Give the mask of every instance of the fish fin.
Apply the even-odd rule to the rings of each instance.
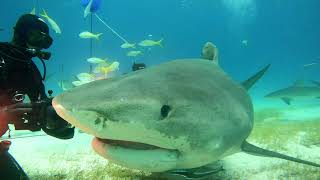
[[[45,10],[43,9],[42,9],[43,11],[44,12],[40,13],[40,17],[41,16],[45,18],[49,18],[49,17]]]
[[[269,68],[270,66],[270,64],[268,65],[258,72],[245,81],[243,83],[242,81],[242,86],[246,89],[248,90],[262,77]]]
[[[100,33],[96,35],[96,39],[99,40],[100,40],[100,36],[104,33]]]
[[[162,49],[164,47],[162,43],[163,39],[164,38],[160,39],[161,40],[157,41],[157,45],[159,45]]]
[[[292,99],[286,97],[282,97],[284,98],[280,98],[288,105],[292,105],[291,104]]]
[[[36,11],[35,6],[29,14],[36,15]]]
[[[318,81],[312,81],[312,83],[318,86],[320,86],[320,82]]]
[[[246,141],[244,141],[241,146],[241,150],[246,153],[251,154],[257,156],[269,157],[273,157],[282,159],[295,162],[312,166],[316,167],[320,167],[320,164],[319,164],[312,162],[296,158],[289,156],[276,152],[264,149],[251,144]]]

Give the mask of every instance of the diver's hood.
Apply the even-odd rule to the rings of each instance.
[[[30,45],[41,48],[46,49],[50,47],[53,41],[49,34],[49,28],[47,24],[39,17],[35,15],[29,14],[23,14],[18,20],[15,27],[14,28],[14,32],[13,41],[16,45],[24,47],[27,47],[27,43]]]

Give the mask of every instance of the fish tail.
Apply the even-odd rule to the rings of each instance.
[[[163,48],[163,43],[162,45],[163,38],[158,41],[157,42],[158,45]]]
[[[47,18],[49,18],[49,17],[45,10],[43,9],[42,8],[43,12],[39,14],[41,15],[40,16]]]
[[[100,36],[104,33],[100,33],[98,34],[97,34],[95,38],[98,40],[100,40]]]

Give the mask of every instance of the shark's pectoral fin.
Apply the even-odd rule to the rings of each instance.
[[[167,171],[164,175],[169,179],[175,179],[175,177],[181,177],[185,179],[195,180],[196,179],[204,179],[208,178],[214,174],[224,170],[222,166],[219,164],[218,164],[213,167],[212,166],[208,167],[206,166],[190,169],[183,169]]]
[[[291,98],[283,97],[284,98],[280,98],[288,105],[292,105],[291,104],[292,99]]]
[[[270,66],[270,64],[268,65],[258,72],[248,79],[246,81],[242,82],[242,86],[246,89],[248,90],[263,76]]]
[[[267,150],[253,145],[249,143],[246,141],[244,141],[241,146],[241,150],[244,152],[257,156],[272,157],[283,159],[290,161],[291,161],[295,162],[312,166],[320,168],[320,164],[315,163],[313,162],[307,161],[300,159],[292,157],[279,153],[272,151]]]

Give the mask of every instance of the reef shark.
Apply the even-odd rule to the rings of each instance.
[[[266,95],[265,97],[268,98],[278,98],[283,100],[286,104],[290,105],[292,100],[296,99],[300,99],[302,98],[306,99],[311,99],[320,98],[320,83],[316,81],[311,81],[317,86],[308,86],[301,84],[296,83],[292,86],[278,90]]]
[[[315,163],[298,159],[263,149],[248,143],[246,140],[253,128],[253,105],[247,91],[265,72],[269,66],[264,68],[252,77],[240,84],[232,80],[217,64],[207,60],[199,59],[184,59],[171,61],[162,64],[108,79],[95,81],[75,88],[65,92],[53,99],[53,105],[58,115],[88,134],[95,136],[92,143],[93,148],[97,153],[110,161],[125,167],[153,172],[163,172],[196,168],[205,166],[237,152],[244,152],[256,155],[279,158],[319,167],[320,165]]]

